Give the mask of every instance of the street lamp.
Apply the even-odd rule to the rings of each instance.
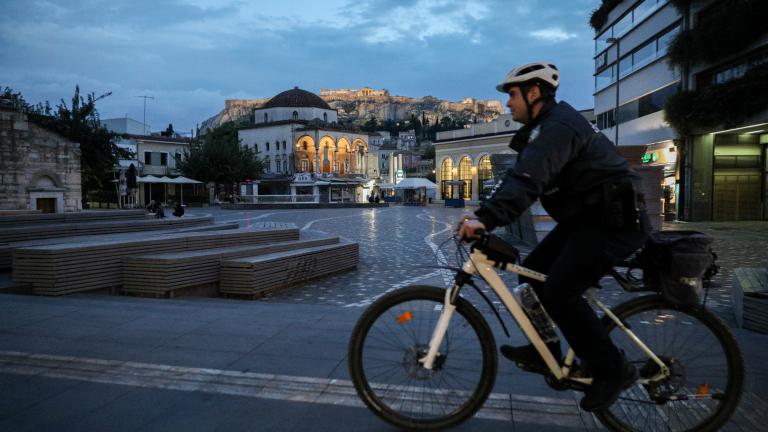
[[[616,58],[615,69],[616,79],[615,96],[616,94],[615,101],[614,127],[615,129],[615,145],[618,146],[619,144],[619,96],[620,76],[619,72],[620,58],[620,38],[611,37],[606,39],[607,44],[616,45]]]

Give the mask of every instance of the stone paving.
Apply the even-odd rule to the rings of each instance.
[[[441,263],[455,265],[455,248],[450,241],[452,230],[469,209],[394,207],[378,209],[338,209],[258,211],[189,210],[193,214],[213,214],[218,222],[237,221],[246,226],[258,223],[296,223],[309,238],[324,232],[359,242],[361,263],[357,270],[318,280],[258,301],[193,298],[154,300],[87,294],[58,298],[0,295],[0,387],[8,391],[0,391],[0,430],[390,430],[360,405],[350,390],[346,368],[346,344],[354,322],[367,305],[383,293],[412,283],[438,285],[450,283],[451,273],[434,267]],[[579,430],[599,428],[594,418],[578,409],[579,392],[556,392],[546,386],[540,376],[523,373],[501,358],[493,400],[480,415],[457,430]],[[723,267],[710,294],[709,305],[728,322],[732,322],[728,289],[733,268],[744,266],[768,266],[768,223],[673,224],[667,228],[701,230],[716,236],[715,247]],[[762,368],[768,361],[768,336],[733,328],[744,354],[747,371],[745,394],[738,413],[724,430],[753,431],[768,423],[768,375]],[[607,303],[616,304],[630,297],[606,278],[599,296]],[[505,343],[499,325],[488,318],[499,343]],[[520,344],[525,338],[513,329],[511,343]],[[488,310],[471,291],[466,291],[471,301]],[[517,278],[509,274],[504,280],[513,287]]]

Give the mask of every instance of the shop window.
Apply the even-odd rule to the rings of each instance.
[[[464,182],[463,199],[471,199],[472,172],[471,174],[472,163],[469,157],[464,157],[460,160],[459,167],[459,179]]]
[[[452,171],[453,167],[453,163],[450,158],[446,158],[441,164],[440,175],[442,199],[449,199],[453,197],[453,186],[449,183],[453,180]]]

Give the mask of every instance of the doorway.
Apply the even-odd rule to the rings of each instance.
[[[44,213],[56,213],[56,198],[36,198],[36,209]]]

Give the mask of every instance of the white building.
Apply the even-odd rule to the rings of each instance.
[[[178,169],[178,164],[189,150],[191,141],[187,138],[179,138],[154,135],[143,135],[144,124],[129,118],[101,119],[102,124],[109,130],[121,135],[115,139],[115,144],[120,148],[129,152],[133,157],[129,159],[122,159],[118,161],[118,168],[121,180],[125,179],[125,174],[131,164],[136,168],[138,176],[152,175],[157,177],[182,175]],[[159,199],[166,204],[170,204],[182,195],[181,187],[185,187],[183,194],[186,202],[193,196],[192,192],[193,186],[172,185],[161,183],[141,183],[136,196],[127,198],[124,202],[128,205],[134,204],[147,205],[151,199]]]
[[[620,151],[635,165],[642,164],[636,158],[647,150],[668,149],[674,147],[675,132],[664,120],[663,107],[668,98],[676,93],[680,86],[680,72],[667,63],[667,48],[670,42],[681,29],[681,17],[673,5],[665,0],[645,0],[640,2],[634,1],[623,1],[608,14],[608,20],[595,38],[595,87],[594,106],[597,126],[620,147]],[[674,170],[671,174],[674,183]]]
[[[100,123],[107,129],[118,134],[122,134],[145,135],[150,131],[149,126],[144,123],[125,117],[122,118],[116,118],[100,120]]]
[[[366,132],[343,129],[337,125],[337,112],[318,96],[296,87],[279,94],[254,111],[254,125],[239,130],[241,144],[257,151],[265,166],[265,173],[260,180],[241,186],[241,195],[253,202],[365,202],[373,191],[378,174],[377,149],[370,145],[371,136]]]
[[[494,177],[491,154],[517,154],[507,146],[514,134],[521,125],[513,120],[511,114],[507,113],[500,116],[492,122],[471,124],[466,128],[437,133],[436,139],[433,143],[435,150],[435,178],[439,188],[437,196],[438,203],[448,199],[463,199],[473,204],[478,203],[484,192],[491,188]]]

